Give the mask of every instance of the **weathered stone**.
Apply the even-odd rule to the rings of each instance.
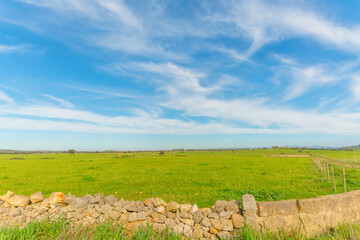
[[[234,200],[235,201],[230,201],[225,204],[225,210],[231,212],[238,213],[239,211],[239,202]]]
[[[175,225],[174,229],[173,227],[173,232],[176,234],[181,234],[185,231],[184,230],[183,226],[177,225]]]
[[[193,218],[195,223],[200,223],[204,217],[204,215],[202,211],[200,210],[196,211],[193,215]]]
[[[233,213],[234,212],[223,211],[219,213],[219,217],[221,218],[230,219],[230,218]]]
[[[215,202],[215,204],[214,208],[216,212],[221,213],[219,212],[225,211],[226,203],[227,203],[226,201],[218,200]]]
[[[166,211],[173,212],[175,213],[180,207],[179,204],[173,201],[169,202],[166,206]]]
[[[203,212],[205,218],[206,217],[207,217],[210,212],[211,214],[212,210],[209,208],[201,208],[203,209],[199,209]]]
[[[155,212],[151,214],[152,220],[153,222],[160,223],[164,223],[166,219],[167,218],[163,215],[157,212]]]
[[[168,226],[172,231],[176,225],[176,221],[173,219],[167,218],[165,221],[165,225]]]
[[[200,209],[198,208],[197,204],[194,204],[191,208],[188,213],[190,213],[192,215],[197,211]]]
[[[161,233],[162,231],[163,233],[166,229],[166,225],[164,224],[155,223],[154,225],[153,223],[153,229]]]
[[[157,197],[157,198],[154,199],[153,203],[156,208],[160,206],[162,206],[166,207],[167,203],[166,205],[166,202],[161,199]]]
[[[180,212],[189,212],[189,211],[191,208],[192,207],[191,204],[184,204],[180,205]]]
[[[137,214],[136,212],[132,212],[129,216],[128,220],[129,222],[133,222],[138,221]]]
[[[175,219],[176,217],[176,213],[168,212],[166,212],[166,217],[168,218]]]
[[[204,217],[200,223],[201,226],[208,228],[211,226],[211,223],[209,219],[210,218]]]
[[[36,203],[43,201],[45,199],[43,194],[41,193],[43,192],[37,192],[33,194],[31,196],[30,194],[30,199],[31,203],[35,204]]]
[[[118,220],[120,217],[121,215],[122,214],[116,211],[112,211],[109,216],[113,219],[116,220]]]
[[[219,218],[219,216],[216,212],[212,212],[208,214],[208,218],[212,218],[217,219]]]
[[[233,226],[231,220],[225,219],[223,219],[221,220],[223,228],[221,229],[224,231],[231,231],[229,232],[233,231]]]
[[[19,207],[24,207],[30,204],[30,199],[29,197],[15,194],[7,198],[6,201],[8,203],[12,206]]]
[[[113,195],[110,195],[104,198],[104,203],[107,204],[108,204],[112,206],[119,200]]]
[[[182,213],[180,213],[180,217],[184,219],[192,219],[192,215],[188,213],[184,212]]]
[[[254,196],[250,194],[247,194],[242,196],[242,210],[245,221],[246,224],[254,228],[258,228],[258,218],[256,214],[257,209],[257,205]]]
[[[190,219],[182,219],[181,217],[180,221],[187,225],[192,227],[194,225],[194,221]]]
[[[154,210],[159,213],[164,214],[166,213],[166,210],[164,206],[161,205]]]
[[[104,193],[95,193],[94,196],[95,197],[103,198],[104,197]]]
[[[21,213],[20,209],[16,208],[12,208],[10,211],[9,215],[10,217],[19,216]]]
[[[137,222],[132,222],[127,225],[126,228],[128,230],[132,232],[135,232],[141,229],[146,227],[146,225],[145,221],[135,221]]]
[[[245,223],[244,217],[241,215],[236,213],[234,214],[233,214],[231,218],[232,224],[234,228],[240,228],[244,227]]]
[[[137,215],[138,220],[142,221],[146,219],[145,212],[141,211],[143,212],[138,212]]]
[[[217,234],[217,236],[221,239],[233,239],[233,234],[232,236],[229,232],[223,231]]]
[[[221,231],[223,226],[222,225],[221,221],[218,219],[210,219],[210,221],[212,225],[212,227],[213,227],[219,231]]]
[[[203,232],[200,225],[199,224],[195,224],[195,225],[192,237],[196,239],[199,239],[203,237]]]
[[[58,202],[62,202],[63,200],[64,193],[60,192],[54,192],[52,193],[51,193],[48,199],[49,199],[49,204],[54,204]]]
[[[185,225],[184,228],[183,233],[186,237],[190,238],[191,237],[193,232],[192,227],[191,227],[187,225]]]
[[[136,205],[135,207],[135,203],[128,202],[124,202],[123,207],[124,208],[129,212],[136,212],[137,210]]]
[[[216,235],[220,232],[215,228],[211,226],[210,229],[210,233]]]

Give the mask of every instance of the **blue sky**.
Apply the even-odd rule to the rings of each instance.
[[[53,0],[10,0],[0,2],[0,148],[25,149],[50,149],[57,150],[75,148],[80,150],[201,148],[214,147],[256,147],[278,145],[307,145],[346,146],[360,143],[360,3],[356,1],[263,1],[187,1]]]

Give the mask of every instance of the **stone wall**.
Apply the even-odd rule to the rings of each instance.
[[[159,198],[151,198],[144,201],[127,201],[119,199],[112,195],[104,198],[104,194],[86,195],[80,198],[70,194],[65,195],[60,192],[53,192],[49,198],[45,198],[41,192],[35,193],[29,197],[15,194],[10,192],[0,198],[0,227],[15,225],[24,225],[33,221],[40,221],[46,218],[55,219],[61,216],[76,224],[91,225],[111,220],[120,223],[130,231],[135,231],[151,223],[156,230],[163,231],[168,228],[176,233],[182,234],[190,238],[201,239],[216,239],[221,238],[230,239],[236,236],[236,231],[246,225],[263,231],[268,230],[273,231],[284,230],[288,231],[295,230],[301,231],[309,236],[313,236],[325,229],[335,226],[341,223],[352,223],[360,221],[360,190],[345,193],[298,200],[286,200],[270,202],[256,202],[252,195],[243,195],[240,209],[238,201],[222,201],[218,200],[212,208],[203,208],[199,209],[197,205],[181,204],[174,202],[167,203]]]
[[[360,190],[339,194],[330,195],[314,198],[295,200],[287,200],[272,202],[257,202],[258,228],[262,230],[267,229],[271,231],[275,231],[282,229],[289,231],[294,230],[300,231],[309,236],[313,236],[331,227],[334,227],[342,223],[355,223],[360,221]]]

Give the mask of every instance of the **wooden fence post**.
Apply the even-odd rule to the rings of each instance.
[[[326,163],[327,167],[327,174],[328,180],[330,183],[330,176],[329,169],[329,165],[330,164]]]
[[[334,171],[333,166],[331,166],[332,174],[333,181],[334,191],[336,191],[336,185],[334,175]]]
[[[343,168],[343,182],[344,188],[344,192],[346,192],[346,179],[345,172],[345,168]]]

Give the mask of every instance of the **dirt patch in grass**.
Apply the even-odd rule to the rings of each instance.
[[[272,157],[286,157],[295,158],[293,157],[306,158],[311,156],[308,154],[300,155],[296,155],[298,154],[294,155],[290,154],[291,155],[280,154],[282,155],[269,155]]]

